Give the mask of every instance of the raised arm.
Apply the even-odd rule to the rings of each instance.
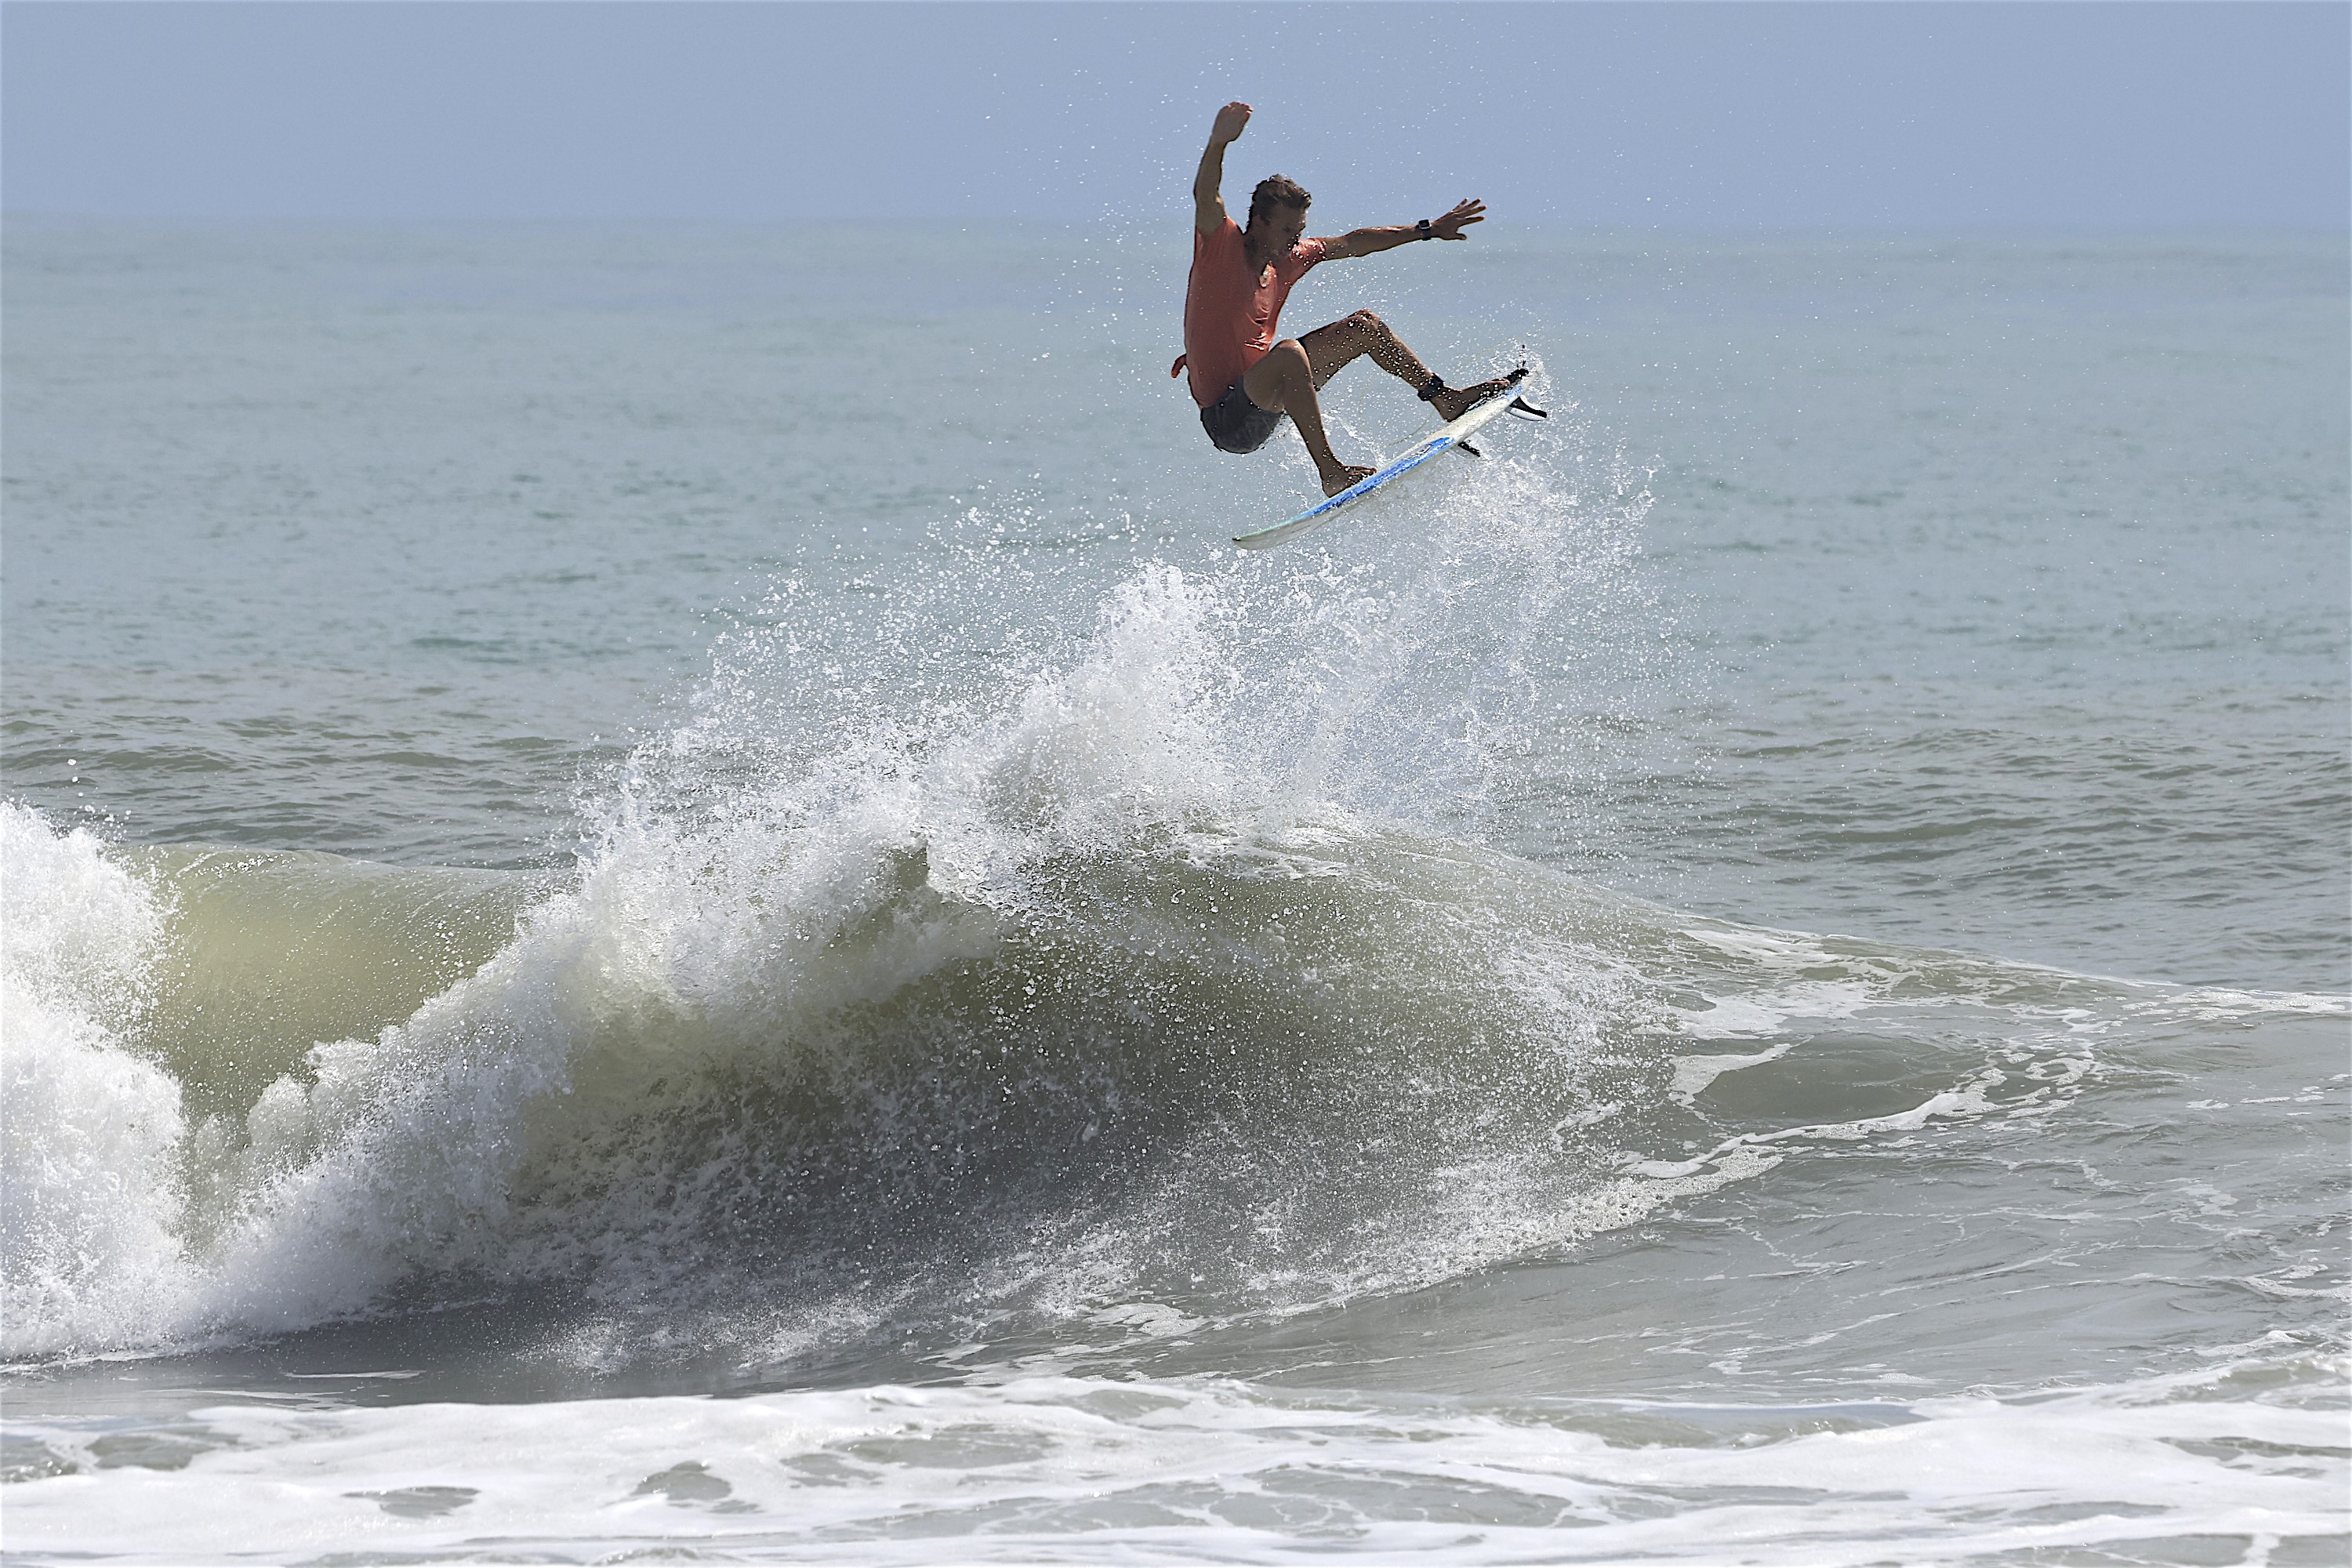
[[[1209,140],[1202,158],[1193,186],[1196,233],[1213,234],[1227,218],[1221,193],[1224,148],[1239,138],[1253,111],[1248,104],[1236,100],[1223,107],[1217,113]]]
[[[1328,260],[1370,255],[1424,237],[1419,224],[1360,228],[1326,242],[1325,256]],[[1483,221],[1484,203],[1472,198],[1459,203],[1443,216],[1430,221],[1428,237],[1457,241],[1466,237],[1463,231],[1468,225]]]

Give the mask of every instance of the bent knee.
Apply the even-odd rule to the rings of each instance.
[[[1359,310],[1345,319],[1347,324],[1352,329],[1378,333],[1387,331],[1386,323],[1371,310]]]
[[[1299,374],[1311,374],[1311,363],[1303,345],[1297,339],[1285,339],[1275,343],[1252,370],[1251,375],[1287,382]]]

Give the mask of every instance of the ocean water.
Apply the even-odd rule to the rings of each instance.
[[[1324,268],[1293,296],[1293,329],[1370,305],[1454,380],[1525,359],[1554,416],[1302,542],[1260,556],[1225,542],[1313,493],[1292,438],[1247,461],[1215,455],[1174,383],[1182,229],[146,226],[12,219],[6,230],[0,892],[5,896],[0,1524],[10,1561],[129,1563],[1314,1561],[2308,1564],[2347,1561],[2347,1159],[2352,995],[2347,244],[2342,235],[1686,237],[1511,232]],[[1367,365],[1331,391],[1342,451],[1396,450],[1423,410]]]

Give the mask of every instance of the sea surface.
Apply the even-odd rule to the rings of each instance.
[[[815,227],[139,226],[11,217],[5,233],[0,885],[5,900],[0,1527],[10,1563],[1251,1562],[2343,1564],[2347,1552],[2347,1089],[2352,1089],[2352,548],[2343,234],[1717,236],[1514,229],[1318,270],[1291,298],[1292,330],[1370,306],[1454,382],[1523,362],[1550,413],[1296,544],[1257,554],[1227,542],[1310,500],[1313,472],[1289,433],[1250,460],[1215,454],[1172,381],[1186,247],[1169,225]],[[1365,461],[1425,429],[1423,405],[1365,363],[1329,392],[1340,450]]]

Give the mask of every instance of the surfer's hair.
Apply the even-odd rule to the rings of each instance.
[[[1278,204],[1294,207],[1303,212],[1309,206],[1312,197],[1307,190],[1286,175],[1277,174],[1259,182],[1254,190],[1249,211],[1249,224],[1254,225],[1274,205]]]

